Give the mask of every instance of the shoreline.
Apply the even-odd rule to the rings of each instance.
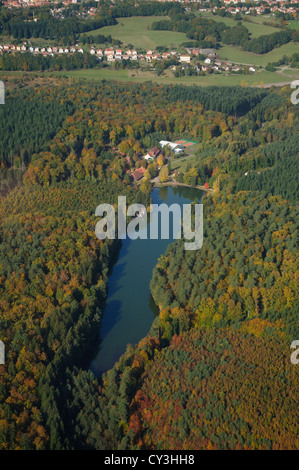
[[[185,183],[182,183],[174,181],[161,182],[156,180],[156,178],[152,180],[151,179],[151,183],[155,186],[153,187],[161,187],[166,186],[177,187],[175,186],[181,187],[185,187],[193,189],[199,189],[199,190],[212,193],[216,191],[212,188],[206,188],[203,186],[199,185],[195,186],[189,185]]]

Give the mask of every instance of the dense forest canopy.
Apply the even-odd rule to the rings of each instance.
[[[20,70],[26,72],[35,71],[56,70],[54,71],[65,70],[70,70],[86,68],[92,68],[98,66],[98,62],[96,57],[88,53],[79,53],[51,56],[49,55],[45,57],[41,55],[34,55],[28,52],[17,54],[4,53],[1,59],[1,69],[4,71],[16,71]]]
[[[55,172],[59,167],[59,159],[64,164],[61,173],[67,172],[66,177],[71,171],[71,155],[75,154],[80,161],[82,148],[95,153],[99,164],[106,156],[108,147],[122,144],[123,149],[135,151],[145,149],[156,143],[163,138],[187,137],[207,142],[211,136],[223,134],[222,129],[233,128],[235,119],[229,116],[244,113],[262,101],[266,94],[263,90],[236,88],[208,88],[177,86],[159,86],[148,83],[142,84],[119,84],[115,82],[103,81],[88,87],[81,82],[72,82],[72,92],[66,87],[50,86],[48,90],[37,87],[33,97],[30,92],[21,90],[12,96],[7,95],[6,106],[0,109],[0,127],[1,139],[5,144],[0,152],[0,159],[5,167],[18,167],[22,164],[28,164],[33,158],[34,153],[38,153],[36,159],[40,173],[44,174],[46,167],[44,157],[48,160],[55,153]],[[49,151],[52,147],[51,153],[41,154],[36,151],[44,150]],[[125,104],[127,111],[125,116],[121,110]],[[63,130],[57,132],[63,123]],[[34,171],[31,165],[29,173]],[[52,142],[48,142],[56,134]]]
[[[294,202],[298,202],[299,196],[296,180],[296,169],[298,165],[299,142],[298,137],[298,111],[290,104],[288,86],[279,93],[275,91],[269,93],[252,109],[245,115],[239,119],[231,132],[222,132],[221,136],[217,136],[209,141],[200,144],[194,166],[186,169],[185,179],[191,171],[197,181],[203,181],[209,178],[210,185],[217,189],[223,188],[228,184],[230,188],[234,187],[234,191],[246,189],[261,190],[269,194],[281,195]],[[178,176],[179,181],[183,178],[182,174]]]
[[[0,199],[0,337],[6,344],[6,364],[0,367],[0,449],[298,449],[298,376],[296,367],[290,363],[290,343],[298,334],[298,193],[286,182],[286,174],[298,167],[297,110],[289,100],[289,90],[259,90],[238,88],[194,88],[108,82],[94,83],[61,79],[60,83],[12,90],[0,115],[1,141],[6,142],[1,154],[1,178],[19,170],[20,179]],[[116,241],[100,241],[95,236],[95,207],[102,202],[117,203],[118,194],[126,195],[128,202],[150,203],[150,180],[158,167],[140,158],[162,139],[194,139],[200,144],[192,156],[192,165],[177,173],[182,180],[202,183],[207,180],[214,191],[204,197],[204,243],[201,250],[186,253],[180,241],[168,247],[155,268],[151,284],[152,294],[160,310],[148,335],[136,345],[129,345],[126,352],[109,372],[98,378],[86,369],[99,341],[98,333],[107,292],[107,282],[119,245]],[[141,166],[146,168],[146,180],[137,186],[130,178],[130,171]]]

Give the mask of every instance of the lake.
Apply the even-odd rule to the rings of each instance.
[[[123,240],[117,259],[108,282],[108,295],[103,315],[100,336],[101,340],[98,353],[91,363],[90,368],[97,376],[110,369],[125,351],[128,344],[136,344],[148,333],[158,309],[151,296],[149,285],[152,277],[152,272],[160,256],[165,252],[167,247],[173,240],[172,233],[170,239],[144,240],[140,239],[134,240],[127,238]],[[165,203],[169,205],[176,203],[182,206],[194,201],[199,203],[203,193],[197,189],[177,187],[162,187],[154,189],[151,196],[153,204]],[[149,223],[148,221],[147,233],[149,233]]]

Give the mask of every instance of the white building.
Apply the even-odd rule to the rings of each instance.
[[[159,143],[162,148],[166,147],[168,146],[171,150],[177,152],[175,153],[179,153],[183,151],[183,146],[179,144],[173,142],[167,141],[160,141]]]
[[[189,55],[181,55],[180,58],[180,62],[189,63],[190,63],[191,60],[191,56]]]

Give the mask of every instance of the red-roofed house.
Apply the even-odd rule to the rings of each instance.
[[[134,181],[138,181],[142,178],[143,178],[145,171],[146,171],[145,168],[141,167],[135,170],[135,171],[131,173],[131,175],[134,180]]]
[[[150,150],[146,156],[143,158],[147,160],[149,159],[152,160],[157,157],[160,153],[160,149],[156,146],[154,148]]]

